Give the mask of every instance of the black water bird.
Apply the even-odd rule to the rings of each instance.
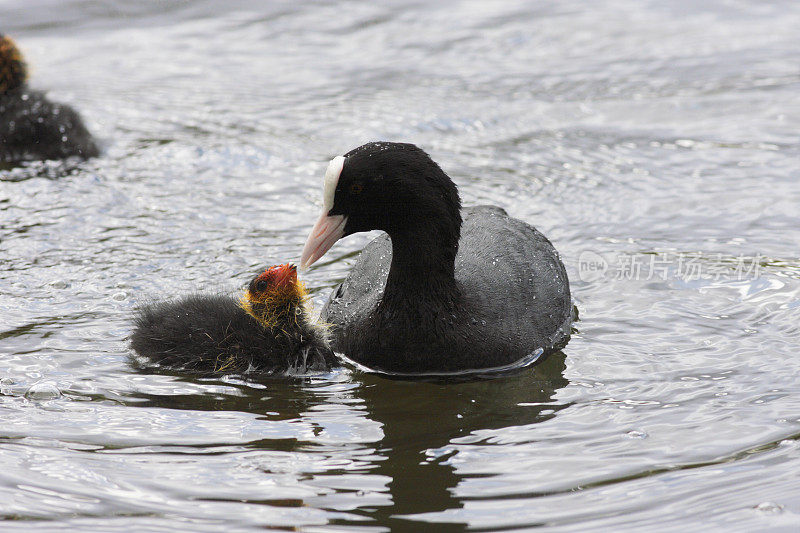
[[[462,209],[456,185],[424,151],[411,144],[373,141],[332,160],[325,174],[322,214],[310,234],[301,256],[301,268],[313,264],[340,238],[354,233],[378,229],[387,233],[371,242],[363,251],[345,281],[335,289],[319,317],[330,325],[333,349],[372,369],[397,373],[443,373],[512,365],[535,354],[552,352],[564,346],[569,338],[572,308],[568,278],[564,267],[551,242],[531,225],[511,217],[498,206],[481,206]]]

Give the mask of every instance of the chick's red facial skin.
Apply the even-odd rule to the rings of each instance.
[[[250,282],[248,289],[250,297],[254,299],[265,296],[270,292],[289,289],[295,289],[297,285],[297,273],[295,265],[288,264],[276,265],[269,268]]]

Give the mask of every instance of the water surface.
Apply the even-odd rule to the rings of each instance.
[[[77,108],[105,145],[105,156],[70,170],[46,164],[0,171],[0,513],[4,530],[75,528],[80,531],[301,529],[305,530],[488,531],[547,527],[560,531],[796,530],[800,521],[800,209],[798,124],[800,120],[800,5],[791,1],[604,1],[594,2],[314,2],[275,3],[166,1],[150,4],[80,1],[0,2],[0,29],[15,37],[32,65],[32,85]],[[192,291],[236,292],[265,265],[296,259],[320,207],[322,174],[329,159],[365,142],[380,139],[414,142],[425,148],[458,183],[465,204],[494,203],[543,230],[562,253],[581,315],[578,331],[564,352],[524,371],[493,379],[453,383],[393,380],[349,368],[298,380],[201,379],[133,372],[127,362],[132,309],[139,303]],[[370,236],[354,236],[338,244],[305,278],[318,304],[345,275]]]

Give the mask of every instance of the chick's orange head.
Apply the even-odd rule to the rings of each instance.
[[[27,77],[27,69],[23,58],[19,50],[12,39],[4,35],[0,34],[0,94],[2,94],[16,88],[24,83]]]
[[[298,292],[301,288],[298,283],[296,267],[287,263],[287,264],[272,266],[251,281],[248,290],[248,296],[251,300],[260,301],[275,295],[275,293]]]

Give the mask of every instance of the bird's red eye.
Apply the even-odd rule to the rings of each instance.
[[[352,183],[349,188],[349,189],[351,193],[356,195],[360,194],[363,190],[363,185],[360,183]]]

